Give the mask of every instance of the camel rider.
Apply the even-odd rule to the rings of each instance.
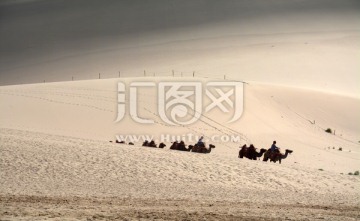
[[[205,146],[203,140],[203,138],[205,137],[201,136],[197,143],[198,146]]]
[[[272,151],[270,152],[276,153],[274,152],[279,152],[279,149],[276,145],[276,141],[273,141],[273,143],[270,149]]]

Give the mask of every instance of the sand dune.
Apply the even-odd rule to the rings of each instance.
[[[221,200],[260,203],[271,203],[275,200],[270,196],[279,194],[285,196],[275,201],[281,204],[301,203],[305,204],[324,205],[331,199],[333,204],[357,205],[359,196],[355,186],[359,177],[337,174],[330,171],[321,171],[284,161],[282,165],[258,161],[240,160],[234,152],[234,156],[225,156],[215,153],[207,155],[174,151],[167,149],[156,149],[116,144],[21,131],[2,129],[2,140],[5,145],[2,149],[2,175],[3,179],[2,194],[50,196],[113,197],[155,199]],[[11,176],[16,168],[18,172],[15,177]],[[14,136],[21,137],[15,141]]]
[[[254,219],[283,219],[290,216],[294,219],[314,219],[321,218],[337,220],[352,220],[358,218],[359,194],[357,189],[358,177],[311,169],[298,164],[284,163],[280,165],[257,161],[240,160],[235,157],[220,156],[216,154],[204,155],[167,150],[123,145],[29,132],[2,129],[1,134],[2,145],[1,196],[2,207],[1,212],[3,219],[11,218],[15,213],[22,217],[49,219],[56,217],[79,219],[86,217],[101,219],[116,219],[116,216],[120,217],[152,219],[156,217],[163,219],[178,219],[186,214],[191,219],[201,219],[206,216],[212,219],[237,219],[241,218]],[[259,210],[260,214],[254,214],[249,211]],[[263,211],[277,211],[269,215]],[[22,209],[30,206],[27,213]]]
[[[121,80],[130,83],[138,78],[102,80],[25,85],[1,87],[0,94],[2,105],[0,110],[1,118],[1,193],[3,206],[1,211],[3,218],[10,218],[17,213],[22,214],[23,210],[13,204],[19,200],[26,205],[27,200],[17,198],[23,196],[34,196],[31,213],[20,215],[32,217],[46,204],[62,200],[73,202],[82,199],[76,207],[88,208],[88,203],[94,206],[91,211],[78,208],[86,214],[96,214],[106,200],[122,207],[123,211],[108,216],[136,217],[128,203],[145,205],[153,200],[159,207],[150,209],[154,216],[173,219],[176,202],[190,206],[179,209],[194,219],[200,219],[191,212],[202,202],[214,205],[202,207],[200,216],[223,217],[219,219],[232,219],[230,217],[262,219],[262,215],[246,216],[251,207],[244,209],[244,205],[252,204],[269,209],[276,205],[282,208],[292,208],[295,219],[316,218],[306,213],[315,209],[321,217],[337,220],[350,220],[358,218],[359,193],[357,187],[359,177],[346,174],[358,170],[360,149],[357,139],[360,103],[358,99],[319,92],[280,86],[258,84],[253,82],[245,85],[244,113],[238,122],[227,126],[222,122],[228,120],[215,110],[190,127],[170,127],[163,124],[142,125],[134,122],[129,115],[120,123],[115,123],[116,116],[117,82]],[[115,134],[147,134],[158,135],[169,131],[173,134],[197,133],[209,136],[220,132],[224,134],[235,131],[243,138],[237,143],[214,143],[217,147],[208,155],[169,150],[169,145],[164,149],[141,148],[141,142],[137,142],[135,146],[123,145],[107,142],[115,139]],[[238,158],[239,145],[254,143],[257,148],[267,148],[275,138],[280,147],[293,149],[293,153],[280,164]],[[141,117],[153,117],[157,109],[155,92],[144,91],[138,96]],[[68,213],[65,205],[54,212],[48,212],[43,218],[60,217],[83,218],[87,215]],[[235,203],[234,212],[227,213],[224,204]],[[285,212],[280,209],[268,219],[279,219]],[[336,135],[324,133],[326,127],[336,128]],[[143,80],[181,80],[174,78],[144,78]],[[141,210],[141,214],[151,220],[150,212]],[[346,207],[342,212],[334,208],[336,204]],[[168,200],[170,206],[161,205],[162,200]],[[194,78],[202,83],[210,80]],[[161,215],[158,209],[168,212]],[[90,198],[100,201],[87,202]],[[211,216],[208,211],[216,211]]]
[[[359,175],[351,175],[360,170],[360,103],[359,72],[360,6],[358,1],[351,0],[287,1],[283,0],[263,1],[155,1],[143,2],[109,0],[105,5],[102,1],[88,0],[66,1],[21,0],[15,1],[2,0],[0,6],[0,89],[0,220],[319,220],[360,220]],[[185,106],[177,105],[173,110],[161,114],[164,97],[159,98],[159,84],[166,82],[195,82],[202,86],[202,109],[190,110],[187,116]],[[205,111],[212,99],[203,86],[215,81],[237,82],[244,88],[243,103],[227,103],[229,113],[217,106],[209,112]],[[187,140],[189,133],[192,137],[204,135],[206,143],[215,145],[210,154],[202,154],[170,150],[171,141],[164,139],[167,145],[164,149],[141,147],[142,141],[150,135],[158,144],[163,136],[182,136],[176,140],[185,139],[187,145],[196,143],[197,139]],[[287,148],[293,151],[281,164],[238,158],[239,146],[254,144],[257,149],[268,148],[275,139],[283,154]],[[200,119],[189,125],[172,125],[162,116],[168,114],[179,118],[200,114]],[[128,92],[133,82],[149,82],[152,87],[139,87],[136,98]],[[228,123],[238,107],[244,108],[241,117],[233,123]],[[136,145],[115,144],[115,139],[120,138]],[[137,123],[135,115],[138,119],[153,120],[151,124]],[[238,137],[235,141],[221,141],[222,137]],[[132,104],[138,108],[133,112],[129,109]],[[119,93],[123,85],[127,89]],[[333,133],[325,132],[329,127]]]
[[[229,119],[216,109],[202,117],[200,121],[188,127],[180,127],[165,125],[158,115],[157,98],[156,90],[139,90],[138,111],[140,117],[154,119],[156,123],[148,125],[136,123],[127,113],[121,122],[116,123],[117,111],[117,81],[128,83],[135,81],[162,81],[160,78],[125,78],[117,79],[26,85],[2,87],[0,93],[2,103],[0,125],[4,128],[23,130],[104,141],[115,140],[115,135],[127,135],[138,134],[153,135],[155,139],[160,139],[160,134],[180,135],[191,133],[195,135],[205,134],[208,138],[214,135],[237,135],[241,137],[240,143],[252,143],[259,148],[268,148],[274,139],[279,140],[279,146],[299,151],[299,159],[295,156],[293,160],[308,166],[313,166],[314,160],[322,161],[321,165],[314,165],[314,167],[345,173],[356,170],[359,150],[358,141],[359,121],[358,116],[360,105],[358,99],[308,90],[279,86],[250,83],[245,85],[244,106],[244,111],[240,120],[232,124],[225,124]],[[239,143],[221,144],[219,150],[214,151],[222,154],[236,156]],[[206,82],[213,79],[187,78],[162,78],[166,81],[195,80],[201,82]],[[342,147],[346,151],[335,153],[340,154],[338,158],[330,157],[327,161],[328,155],[332,156],[334,152],[333,148],[338,149]],[[328,128],[335,130],[336,136],[323,132]],[[348,157],[356,159],[344,161],[343,157]]]

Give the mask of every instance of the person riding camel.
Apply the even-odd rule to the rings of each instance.
[[[204,141],[203,143],[203,138],[205,137],[201,136],[197,143],[197,144],[199,147],[204,146],[205,146]]]
[[[271,151],[275,153],[275,152],[279,152],[279,149],[276,145],[276,141],[273,141],[273,143],[270,149]]]
[[[272,143],[270,150],[271,152],[271,156],[276,156],[274,155],[280,154],[280,148],[276,146],[276,141],[273,141],[273,145]]]

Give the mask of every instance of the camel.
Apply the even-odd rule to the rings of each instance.
[[[170,147],[171,150],[177,150],[178,143],[176,140],[175,143],[174,141]]]
[[[129,142],[128,145],[134,145],[134,143],[133,142]]]
[[[191,146],[190,148],[191,144],[188,149],[187,147],[186,149],[186,146],[184,142],[182,140],[179,144],[176,140],[175,142],[173,142],[170,148],[172,150],[186,151],[190,151],[192,148]]]
[[[241,158],[245,157],[252,160],[257,160],[257,158],[260,158],[266,151],[266,149],[260,149],[260,152],[257,152],[255,147],[254,147],[252,143],[248,148],[245,143],[245,145],[242,146],[239,152],[239,156],[237,157]]]
[[[157,146],[153,140],[152,139],[148,145],[148,147],[152,147],[156,148]]]
[[[152,140],[149,142],[146,140],[145,140],[142,145],[143,146],[157,148],[157,146],[154,140]],[[160,148],[164,148],[166,145],[163,143],[161,143],[159,147]]]
[[[145,140],[142,145],[143,146],[148,146],[149,144],[150,143],[146,140]]]
[[[147,140],[145,140],[142,145],[142,146],[151,147],[155,147],[156,148],[157,147],[154,141],[152,139],[149,143]]]
[[[198,144],[194,144],[196,145],[189,145],[189,149],[190,149],[190,147],[192,152],[203,153],[210,153],[213,147],[214,149],[215,147],[215,146],[211,144],[209,144],[209,148],[206,148],[204,144],[200,145]]]
[[[281,154],[280,151],[272,152],[270,149],[266,151],[264,155],[263,161],[267,161],[269,158],[271,163],[272,162],[276,163],[278,160],[280,165],[281,164],[281,160],[287,158],[288,154],[290,154],[294,151],[287,149],[285,150],[285,154]]]

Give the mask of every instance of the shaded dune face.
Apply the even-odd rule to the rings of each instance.
[[[0,34],[2,38],[0,45],[0,85],[72,80],[96,78],[100,72],[103,78],[117,77],[120,70],[124,76],[142,76],[145,69],[153,75],[171,75],[171,70],[175,70],[177,74],[197,72],[199,75],[221,77],[225,74],[230,78],[295,85],[340,92],[347,94],[360,94],[354,82],[359,79],[356,73],[360,71],[355,58],[359,56],[359,35],[360,17],[358,1],[270,1],[229,1],[225,3],[216,1],[198,1],[194,2],[172,1],[143,2],[133,1],[109,1],[105,4],[100,1],[87,1],[81,0],[76,2],[62,1],[3,1],[0,5]],[[339,79],[339,74],[347,76]]]

